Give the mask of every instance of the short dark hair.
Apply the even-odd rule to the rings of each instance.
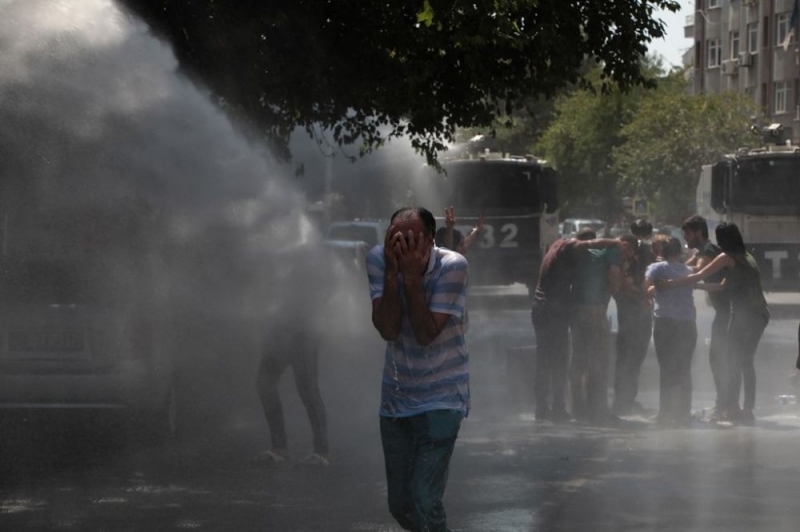
[[[679,256],[682,252],[682,245],[680,240],[674,237],[669,237],[666,241],[663,247],[662,252],[665,259],[667,259]]]
[[[736,224],[723,222],[716,227],[715,232],[717,243],[724,253],[743,253],[747,251],[740,230]]]
[[[707,222],[705,218],[701,216],[697,215],[693,215],[686,219],[682,224],[681,229],[685,231],[700,231],[705,239],[708,239],[709,235]]]
[[[416,216],[421,219],[425,227],[426,236],[433,238],[435,237],[436,229],[436,223],[435,218],[430,211],[422,207],[402,207],[393,213],[390,219],[390,223],[394,222],[396,218],[406,220]]]
[[[436,231],[434,240],[438,247],[445,247],[445,237],[447,229],[446,227],[441,227]],[[463,236],[461,232],[457,229],[453,229],[452,241],[453,251],[457,251],[463,240]]]
[[[652,224],[648,221],[644,219],[638,219],[630,225],[630,230],[633,235],[640,236],[648,236],[652,235],[653,229]]]
[[[585,241],[592,240],[596,238],[596,233],[592,228],[586,227],[578,231],[575,237],[579,240]]]

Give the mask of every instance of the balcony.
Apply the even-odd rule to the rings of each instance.
[[[687,15],[686,18],[684,28],[684,38],[690,39],[695,39],[695,27],[694,29],[695,15]]]

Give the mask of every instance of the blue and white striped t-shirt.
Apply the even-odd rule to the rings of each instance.
[[[403,305],[403,314],[399,336],[396,340],[387,342],[382,387],[380,415],[390,417],[408,417],[432,410],[451,409],[460,411],[466,415],[469,409],[469,386],[468,353],[465,340],[466,320],[466,293],[468,277],[468,264],[466,258],[456,252],[434,246],[423,281],[426,298],[430,311],[450,315],[442,331],[430,345],[424,346],[417,342],[408,316],[403,285],[399,283],[398,288]],[[371,299],[381,298],[383,294],[385,265],[383,245],[377,245],[369,252],[366,259]]]

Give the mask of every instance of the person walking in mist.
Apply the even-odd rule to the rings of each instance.
[[[366,260],[372,306],[372,323],[386,343],[380,411],[380,429],[385,461],[389,511],[403,529],[423,532],[447,532],[446,516],[442,501],[448,475],[449,465],[462,420],[468,413],[470,396],[467,346],[465,339],[465,312],[468,271],[468,263],[461,254],[434,245],[435,219],[427,209],[405,207],[393,214],[383,244],[375,247],[369,252]]]
[[[575,281],[576,267],[581,253],[589,249],[599,249],[616,246],[620,244],[617,240],[609,239],[579,240],[574,238],[562,238],[551,244],[542,260],[537,283],[533,296],[531,317],[536,336],[536,361],[534,381],[535,409],[536,420],[547,420],[558,422],[569,420],[571,416],[565,406],[565,395],[569,361],[569,327],[574,311],[572,296],[572,286]]]
[[[682,245],[678,238],[669,238],[663,246],[664,260],[651,264],[647,269],[645,275],[648,294],[655,299],[653,337],[660,372],[659,411],[655,421],[662,426],[675,426],[688,427],[691,423],[692,381],[691,374],[691,363],[697,339],[696,313],[692,291],[689,285],[679,289],[668,289],[660,288],[664,283],[687,278],[693,271],[681,261]]]
[[[739,227],[732,223],[722,223],[715,228],[716,241],[722,252],[701,270],[683,278],[666,283],[667,287],[688,286],[707,279],[721,271],[725,272],[726,278],[720,285],[710,284],[697,287],[712,291],[722,289],[729,294],[731,305],[731,318],[728,330],[728,365],[723,394],[721,420],[751,425],[755,423],[754,413],[756,392],[756,377],[754,359],[758,345],[770,318],[770,314],[762,288],[758,266],[752,255],[747,251]],[[740,395],[744,383],[744,403],[740,408]]]
[[[709,353],[709,363],[716,391],[715,408],[710,418],[713,422],[722,420],[725,382],[727,376],[728,356],[727,337],[731,314],[730,294],[724,290],[708,291],[708,299],[715,312],[711,327]],[[695,272],[700,271],[714,260],[722,251],[717,245],[710,241],[707,223],[705,219],[697,214],[686,219],[682,225],[683,235],[688,247],[695,250],[694,255],[685,263]],[[723,282],[725,276],[725,270],[721,270],[706,279],[706,282],[715,284]]]
[[[621,251],[616,246],[603,249],[588,249],[579,255],[572,290],[573,297],[576,305],[572,326],[573,354],[569,372],[573,411],[575,418],[599,425],[615,425],[620,421],[611,411],[608,404],[608,375],[610,334],[607,313],[610,297],[619,291],[621,280]],[[582,229],[576,237],[580,240],[592,240],[596,238],[595,232],[590,229]]]
[[[324,466],[330,465],[326,410],[321,395],[318,382],[319,353],[321,345],[321,329],[320,319],[329,298],[329,291],[326,284],[322,283],[316,267],[323,259],[321,250],[308,244],[278,253],[272,268],[272,291],[269,303],[273,306],[270,310],[262,355],[258,371],[256,384],[258,393],[270,432],[272,448],[255,458],[256,463],[279,463],[288,460],[288,443],[282,405],[278,390],[279,381],[287,368],[291,366],[298,393],[306,410],[313,432],[313,453],[299,461],[303,465]]]

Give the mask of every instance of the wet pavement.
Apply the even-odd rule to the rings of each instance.
[[[690,429],[659,429],[646,417],[632,418],[621,428],[598,428],[575,423],[560,425],[533,421],[527,397],[512,396],[510,382],[521,375],[508,369],[508,348],[533,343],[528,313],[521,311],[471,313],[473,411],[463,427],[455,452],[445,502],[451,526],[466,531],[510,531],[659,530],[795,531],[800,518],[795,491],[800,470],[796,444],[800,435],[800,412],[794,404],[779,404],[775,396],[796,394],[788,378],[796,349],[796,320],[772,321],[757,360],[759,399],[756,427],[723,426],[697,420]],[[246,399],[234,404],[210,430],[197,430],[178,441],[158,447],[120,442],[115,427],[64,419],[4,422],[0,461],[0,530],[72,530],[145,531],[172,530],[237,531],[399,531],[388,514],[376,412],[382,359],[379,342],[369,338],[354,351],[328,351],[322,362],[321,380],[330,418],[333,463],[327,468],[308,468],[291,463],[257,467],[250,460],[268,445],[268,436],[249,386],[238,385]],[[282,383],[294,458],[309,452],[310,432],[289,376]],[[707,312],[699,320],[701,333],[693,369],[695,380],[694,408],[699,413],[714,402],[703,341]],[[641,402],[650,409],[656,408],[657,367],[651,352],[643,367]],[[224,376],[227,383],[252,377],[251,368],[243,367]],[[214,342],[201,338],[196,341],[214,350]],[[219,337],[219,345],[230,345],[230,338]]]

